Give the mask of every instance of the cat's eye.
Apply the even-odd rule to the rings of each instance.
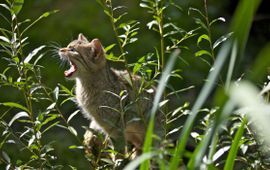
[[[74,47],[70,47],[69,49],[70,51],[75,52],[76,51]]]

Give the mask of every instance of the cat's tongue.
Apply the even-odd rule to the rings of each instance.
[[[65,71],[64,73],[65,77],[71,77],[72,75],[76,70],[76,65],[72,63],[69,64],[71,65],[70,69]]]

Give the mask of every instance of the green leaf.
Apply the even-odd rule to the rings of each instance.
[[[42,122],[41,126],[43,126],[56,119],[60,117],[60,115],[53,114],[55,115],[52,115],[44,120],[44,122]]]
[[[29,117],[28,113],[27,113],[23,111],[18,113],[11,119],[11,120],[8,124],[8,126],[10,126],[14,123],[13,122],[22,117]]]
[[[201,51],[197,51],[195,54],[196,57],[199,57],[203,55],[207,55],[211,57],[212,56],[211,53],[205,50],[199,50]]]
[[[105,52],[107,52],[111,50],[116,44],[115,43],[110,45],[105,48]]]
[[[1,103],[1,105],[10,107],[14,107],[25,111],[28,113],[30,112],[28,109],[20,104],[12,102],[3,102],[5,103]]]
[[[200,43],[203,39],[208,41],[210,45],[211,42],[210,37],[208,35],[204,34],[200,36],[197,41],[197,43],[198,47]]]
[[[21,10],[24,3],[24,0],[14,0],[12,4],[11,9],[12,14],[18,15],[18,14]]]
[[[232,146],[231,147],[227,158],[226,161],[225,165],[224,170],[233,170],[234,166],[234,165],[238,151],[239,148],[241,144],[241,138],[243,134],[245,127],[245,126],[247,122],[247,118],[245,117],[242,122],[233,140]]]
[[[83,149],[85,147],[82,146],[73,145],[69,146],[69,149]]]
[[[60,121],[57,121],[55,122],[46,128],[42,133],[43,134],[55,126],[59,125]]]

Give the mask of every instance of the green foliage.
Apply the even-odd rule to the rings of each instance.
[[[242,77],[234,83],[234,74],[245,74],[246,70],[236,69],[244,54],[253,19],[260,1],[240,1],[227,30],[220,35],[214,36],[217,26],[225,24],[225,17],[211,18],[206,0],[198,7],[184,7],[170,0],[141,0],[138,4],[142,12],[147,12],[147,16],[141,20],[130,19],[129,9],[111,0],[96,0],[110,22],[115,41],[106,47],[107,59],[116,62],[122,63],[129,74],[125,78],[133,89],[136,100],[126,104],[124,102],[128,94],[125,90],[118,94],[105,91],[119,99],[120,110],[106,106],[100,106],[113,110],[121,115],[121,123],[125,124],[124,119],[125,114],[134,104],[140,116],[141,93],[153,86],[157,86],[149,119],[144,121],[148,127],[141,155],[131,160],[133,152],[128,146],[125,153],[119,153],[111,147],[109,140],[104,135],[85,127],[80,123],[75,124],[75,120],[80,116],[80,110],[73,108],[68,116],[64,115],[66,105],[70,105],[74,99],[74,89],[58,83],[56,87],[51,87],[47,84],[42,72],[46,66],[41,64],[43,57],[47,55],[48,47],[44,45],[33,47],[28,55],[26,48],[33,43],[28,39],[27,34],[38,22],[59,11],[55,10],[44,13],[32,21],[28,19],[20,21],[24,2],[23,0],[7,0],[0,5],[1,11],[1,23],[5,23],[0,29],[0,52],[4,67],[0,69],[0,88],[9,90],[18,98],[0,102],[0,152],[0,166],[9,169],[77,169],[77,164],[65,163],[73,153],[78,152],[87,168],[98,169],[121,169],[130,170],[134,169],[147,170],[152,167],[163,170],[167,169],[174,170],[180,167],[190,169],[233,169],[237,168],[248,169],[269,169],[270,165],[269,154],[270,135],[268,131],[269,125],[269,82],[265,83],[261,93],[249,83],[243,83]],[[189,61],[206,62],[209,67],[208,74],[198,94],[195,87],[196,76],[188,87],[180,89],[170,82],[169,78],[176,78],[182,81],[186,78],[181,73],[185,72],[179,63],[188,63],[192,70],[195,66]],[[252,67],[252,72],[248,72],[248,78],[258,84],[266,78],[269,56],[269,43],[259,53],[255,63]],[[103,142],[96,155],[88,153],[81,140],[82,136],[80,130],[81,125],[84,129],[92,131]],[[141,35],[146,35],[144,27],[159,38],[150,41],[152,49],[141,55],[134,53],[134,48],[138,43],[143,48],[145,44],[141,42]],[[67,135],[72,136],[73,141],[59,152],[57,147],[63,145],[62,141],[48,140],[51,132],[55,135],[59,128]],[[162,138],[154,134],[156,112],[162,112],[166,118],[164,122],[166,137]],[[173,19],[175,15],[192,17],[192,25],[188,27]],[[181,93],[192,90],[196,94],[194,98],[181,99]],[[133,73],[142,76],[141,86],[137,87],[132,78]],[[192,151],[187,148],[188,144],[192,144]],[[193,55],[185,57],[186,51]],[[154,146],[156,142],[160,143],[159,147]],[[177,106],[172,106],[169,102],[173,102]],[[221,75],[222,71],[228,74]],[[193,57],[191,61],[188,57]],[[121,159],[116,158],[120,155]]]
[[[43,82],[41,74],[42,65],[37,64],[45,54],[44,49],[47,47],[43,45],[33,50],[27,55],[25,55],[24,49],[29,43],[27,38],[24,33],[40,20],[57,11],[46,12],[37,19],[32,22],[28,19],[21,22],[18,21],[18,15],[25,1],[19,0],[17,1],[6,1],[6,4],[1,4],[2,7],[8,10],[10,19],[1,15],[10,24],[10,28],[1,28],[1,39],[0,43],[1,49],[1,57],[6,63],[6,68],[2,70],[0,82],[0,87],[12,87],[16,94],[23,97],[20,100],[4,102],[0,102],[1,110],[5,113],[1,115],[0,123],[1,131],[1,148],[3,157],[0,160],[6,165],[6,169],[34,169],[38,167],[42,169],[47,168],[51,169],[64,167],[59,164],[53,164],[56,158],[54,152],[53,141],[46,143],[42,143],[48,132],[57,126],[63,127],[70,130],[81,145],[80,139],[77,136],[77,132],[69,123],[75,114],[73,114],[66,120],[58,105],[60,93],[59,87],[52,89],[46,86]],[[11,151],[16,152],[23,151],[22,154],[17,154],[15,159],[11,159],[9,155],[15,156]],[[12,145],[18,146],[11,150]]]

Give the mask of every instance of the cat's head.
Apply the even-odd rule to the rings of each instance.
[[[92,74],[98,71],[104,67],[106,63],[105,53],[103,47],[101,43],[98,39],[93,39],[90,43],[87,39],[83,34],[79,34],[78,39],[75,40],[70,43],[67,47],[59,49],[59,54],[62,60],[66,60],[70,63],[70,68],[64,72],[65,77],[73,79],[82,76]]]

